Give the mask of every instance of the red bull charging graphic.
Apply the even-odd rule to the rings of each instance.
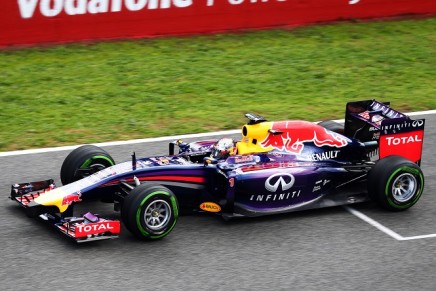
[[[81,199],[81,195],[80,190],[79,192],[67,195],[68,196],[63,197],[62,201],[62,205],[70,205],[74,202],[78,202],[82,201]]]
[[[278,150],[297,154],[301,154],[304,148],[304,143],[309,142],[313,142],[317,147],[326,146],[340,148],[346,146],[349,142],[348,140],[340,135],[326,129],[318,125],[304,121],[281,121],[279,122],[272,122],[272,125],[266,137],[261,143],[262,146],[266,148],[271,147]]]

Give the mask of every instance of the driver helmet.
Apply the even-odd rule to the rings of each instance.
[[[219,140],[218,140],[213,147],[212,156],[213,158],[218,159],[227,159],[227,157],[234,154],[235,152],[235,147],[233,139],[229,138],[223,138]]]

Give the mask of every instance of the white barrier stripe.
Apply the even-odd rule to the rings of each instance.
[[[207,136],[214,136],[225,135],[236,134],[241,132],[241,130],[229,130],[227,131],[223,131],[207,133],[191,134],[180,135],[174,136],[169,136],[153,138],[137,139],[133,140],[121,141],[106,142],[100,143],[94,143],[92,144],[100,147],[113,146],[143,143],[148,143],[166,141],[171,141],[179,139],[199,138]],[[13,151],[5,152],[0,152],[0,157],[13,156],[19,155],[34,154],[52,152],[72,150],[82,145],[80,144],[77,145],[45,148],[24,150]]]
[[[146,143],[175,140],[180,139],[195,138],[209,136],[214,136],[230,134],[235,134],[240,133],[240,129],[235,129],[237,130],[233,130],[214,132],[208,133],[190,134],[152,138],[138,139],[123,141],[104,142],[100,143],[94,143],[94,145],[102,147],[109,146],[115,146],[133,144],[142,143]],[[76,145],[67,146],[59,147],[53,147],[36,149],[22,150],[13,151],[5,152],[0,152],[0,157],[15,156],[19,155],[34,154],[72,150],[80,146],[80,144]],[[423,115],[436,114],[436,110],[429,110],[426,111],[406,113],[406,115],[412,116]],[[343,123],[345,119],[334,120],[334,121]]]
[[[411,116],[425,115],[436,114],[436,110],[427,110],[429,111],[416,112],[406,113],[406,115]]]

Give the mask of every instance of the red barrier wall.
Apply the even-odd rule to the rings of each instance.
[[[292,26],[345,19],[387,17],[408,14],[436,14],[436,0],[3,0],[0,4],[0,46],[52,43],[86,40],[148,37],[160,35],[195,34],[229,30],[278,26]]]

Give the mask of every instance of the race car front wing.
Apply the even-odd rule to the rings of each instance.
[[[102,218],[95,214],[89,212],[79,217],[65,217],[59,214],[55,211],[55,207],[44,209],[49,209],[54,211],[46,212],[41,214],[33,205],[36,198],[43,194],[56,188],[54,181],[51,179],[47,180],[12,185],[10,199],[15,201],[25,208],[27,216],[38,216],[52,225],[58,230],[65,235],[78,243],[117,238],[120,232],[120,221]]]
[[[78,243],[88,242],[92,241],[110,239],[118,238],[118,234],[120,233],[120,221],[100,218],[98,215],[89,212],[80,217],[67,217],[63,218],[58,215],[46,213],[47,214],[41,214],[40,217],[54,226],[62,233]]]

